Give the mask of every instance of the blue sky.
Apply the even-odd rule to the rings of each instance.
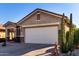
[[[37,8],[40,8],[50,11],[61,14],[65,13],[65,15],[69,17],[70,13],[74,14],[73,15],[73,23],[77,25],[78,28],[79,26],[79,4],[75,4],[71,3],[72,4],[64,3],[47,3],[49,4],[45,3],[34,3],[36,4],[32,3],[24,3],[26,4],[22,3],[13,3],[15,4],[9,3],[5,3],[3,4],[4,3],[0,4],[0,23],[4,24],[5,23],[8,21],[18,22],[16,21],[18,21],[28,14],[32,11]]]

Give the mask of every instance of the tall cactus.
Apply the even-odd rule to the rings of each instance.
[[[64,16],[65,16],[63,12],[63,14],[61,24],[61,30],[62,34],[61,37],[64,44],[65,44],[66,40],[65,33],[65,23]]]
[[[60,48],[61,52],[65,52],[65,46],[66,40],[65,32],[65,28],[64,24],[65,26],[64,14],[65,13],[63,13],[61,21],[61,25],[60,36]]]
[[[73,45],[74,35],[73,37],[74,34],[72,21],[72,14],[70,14],[70,25],[69,36],[69,50],[72,51],[73,51]]]
[[[60,49],[62,53],[68,53],[66,52],[71,51],[72,54],[73,49],[73,45],[74,35],[73,37],[74,33],[72,20],[72,14],[70,14],[70,21],[69,32],[70,33],[65,33],[65,29],[64,25],[65,25],[64,15],[64,13],[62,17],[61,26],[60,37],[60,41],[61,45],[60,43]],[[67,35],[65,34],[69,34]],[[68,38],[66,37],[68,36]]]

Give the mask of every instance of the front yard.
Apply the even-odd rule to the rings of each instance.
[[[0,56],[19,56],[23,55],[21,56],[26,55],[26,56],[29,55],[36,55],[41,54],[45,52],[45,50],[49,48],[50,46],[51,48],[51,45],[37,44],[28,44],[20,43],[16,43],[10,42],[12,43],[8,42],[7,45],[7,46],[2,47],[2,43],[0,43]],[[34,51],[34,52],[33,53],[33,51]],[[35,52],[36,52],[36,53],[35,54]],[[38,53],[39,54],[37,54],[37,53]]]
[[[2,47],[2,43],[0,43],[0,56],[51,56],[51,52],[50,52],[46,53],[47,50],[51,49],[52,52],[52,50],[53,46],[51,45],[37,44],[30,44],[18,43],[10,42],[12,43],[8,42],[7,45],[7,46]],[[79,49],[75,49],[73,53],[75,53],[73,55],[75,56],[79,56]],[[63,55],[65,54],[60,54],[60,56]]]

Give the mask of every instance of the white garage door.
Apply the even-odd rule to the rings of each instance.
[[[56,26],[52,27],[45,27],[31,28],[25,28],[25,43],[32,43],[45,44],[54,44],[56,41],[58,44],[58,27]]]

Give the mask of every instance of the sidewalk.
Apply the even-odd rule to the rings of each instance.
[[[26,53],[23,55],[21,56],[50,56],[48,55],[52,53],[45,53],[47,50],[53,48],[51,47],[45,47],[47,48],[43,48],[31,51],[27,53]]]

